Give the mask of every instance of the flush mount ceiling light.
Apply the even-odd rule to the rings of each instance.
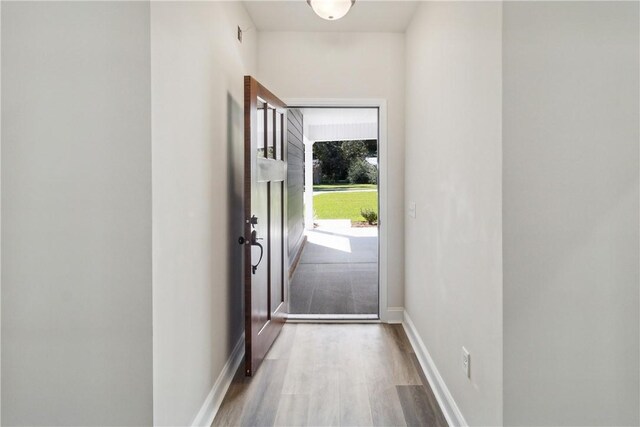
[[[309,5],[317,15],[326,20],[336,20],[345,16],[349,11],[355,2],[355,0],[306,0]]]

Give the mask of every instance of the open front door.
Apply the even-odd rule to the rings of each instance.
[[[285,255],[286,229],[285,225],[286,175],[286,105],[250,76],[245,76],[245,101],[244,206],[245,222],[244,233],[239,242],[244,245],[245,294],[245,375],[253,375],[282,328],[286,316]]]

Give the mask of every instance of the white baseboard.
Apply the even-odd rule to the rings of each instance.
[[[198,413],[194,418],[191,424],[193,426],[209,426],[212,424],[216,414],[219,409],[223,399],[244,356],[245,342],[244,333],[238,341],[231,354]]]
[[[464,427],[468,426],[467,422],[448,389],[425,345],[418,333],[408,313],[404,312],[404,319],[403,326],[414,350],[418,360],[428,380],[447,421],[450,426],[457,426]]]
[[[385,321],[390,324],[402,324],[404,319],[404,315],[405,311],[403,307],[387,307],[387,315]]]

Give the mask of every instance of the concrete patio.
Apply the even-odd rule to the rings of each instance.
[[[378,227],[352,228],[349,220],[322,220],[317,222],[319,226],[313,230],[306,230],[307,240],[300,262],[290,283],[290,314],[322,314],[351,315],[355,314],[378,315]]]

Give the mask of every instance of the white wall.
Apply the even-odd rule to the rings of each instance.
[[[2,260],[1,249],[2,245],[0,243],[0,426],[2,423],[2,390],[1,371],[2,337],[2,330],[1,326],[2,312],[1,308],[2,292],[1,288],[2,278],[2,274],[1,270]],[[0,107],[0,193],[1,195],[1,166],[2,126],[1,104]],[[0,2],[0,46],[2,46],[2,2]],[[1,79],[2,73],[2,56],[0,52],[0,101],[2,98]],[[2,230],[2,200],[0,196],[0,237],[2,233],[1,228]]]
[[[637,2],[509,2],[504,5],[504,336],[504,420],[506,425],[639,425],[639,405],[639,170],[639,14]]]
[[[406,202],[416,202],[416,218],[407,217],[405,235],[406,273],[405,304],[408,313],[466,421],[473,425],[499,425],[502,420],[502,282],[501,231],[501,102],[502,5],[498,2],[434,2],[420,5],[407,33],[406,114]],[[471,353],[471,379],[467,378],[461,363],[463,345]]]
[[[144,425],[152,422],[151,201],[150,50],[149,5],[144,3],[108,2],[3,2],[2,7],[2,235],[2,425]]]
[[[236,40],[237,24],[246,29],[253,25],[241,4],[233,2],[154,2],[151,7],[152,61],[153,197],[154,423],[161,425],[184,425],[190,423],[199,410],[243,331],[243,313],[241,281],[241,254],[237,239],[242,233],[243,80],[245,74],[255,74],[256,50],[256,31],[246,31],[243,45]]]
[[[388,307],[402,307],[404,299],[403,245],[404,221],[403,213],[404,159],[404,35],[399,33],[324,33],[302,32],[260,32],[258,47],[258,80],[281,98],[339,98],[343,99],[382,98],[387,99],[388,121],[388,218],[382,218],[388,228]]]

